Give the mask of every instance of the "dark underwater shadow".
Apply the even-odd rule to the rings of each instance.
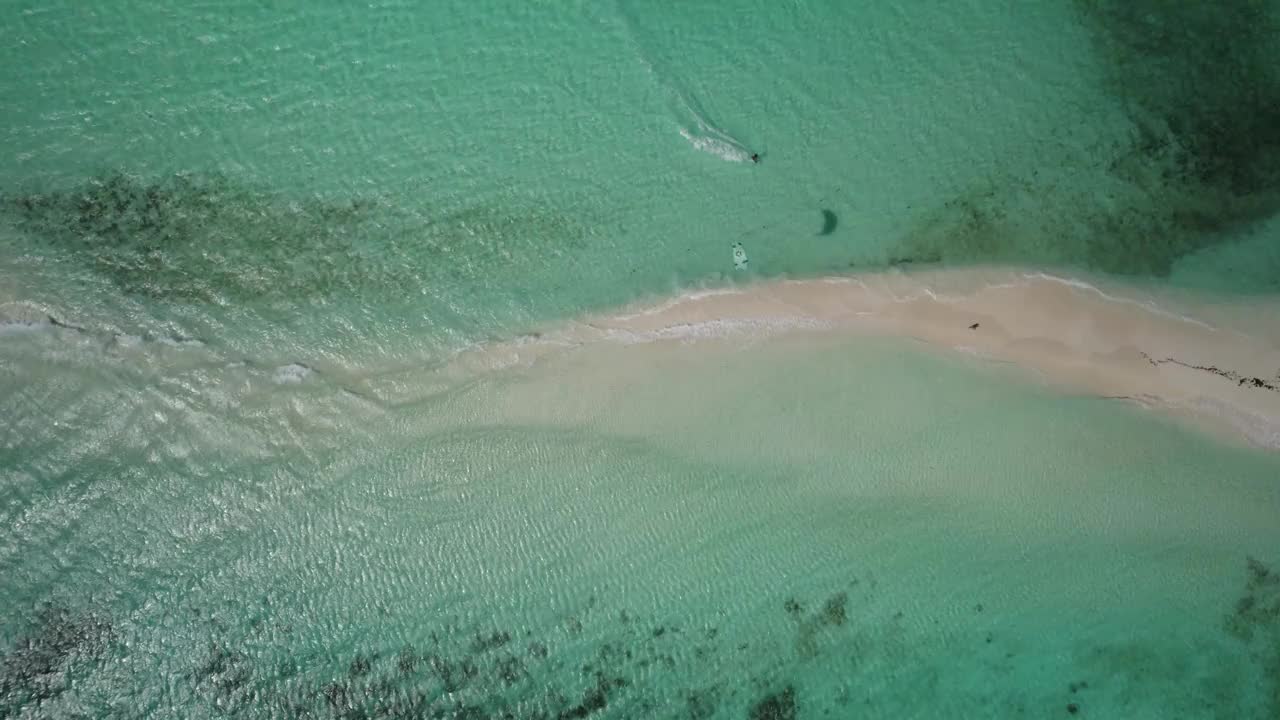
[[[831,235],[837,229],[838,223],[838,217],[834,211],[827,209],[822,209],[823,221],[823,225],[819,235],[824,236]]]
[[[1107,202],[1039,180],[1034,169],[1023,175],[988,178],[923,212],[891,252],[891,257],[954,264],[1001,262],[1044,264],[1121,276],[1179,282],[1180,263],[1193,265],[1232,245],[1280,213],[1280,63],[1280,2],[1253,0],[1227,0],[1217,3],[1169,3],[1156,0],[1071,0],[1101,70],[1102,89],[1129,119],[1131,129],[1103,151],[1096,166],[1119,191]],[[1273,292],[1280,267],[1273,254],[1257,258],[1248,287],[1226,270],[1215,273],[1214,289],[1232,293]]]

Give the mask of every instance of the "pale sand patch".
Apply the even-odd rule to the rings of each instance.
[[[1234,304],[1187,296],[1157,295],[1133,287],[1092,285],[1073,279],[1017,269],[990,268],[877,274],[801,281],[769,281],[733,290],[690,293],[656,304],[586,318],[579,323],[458,356],[452,370],[470,374],[479,369],[526,365],[573,348],[605,342],[611,344],[688,343],[711,338],[770,338],[814,332],[913,338],[936,350],[964,353],[1025,368],[1050,383],[1079,392],[1128,400],[1191,420],[1203,428],[1259,446],[1280,450],[1280,298],[1254,299]]]

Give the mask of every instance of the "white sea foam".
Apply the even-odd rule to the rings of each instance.
[[[615,7],[618,25],[630,42],[639,62],[653,81],[667,93],[669,101],[675,114],[683,117],[680,133],[696,150],[710,154],[729,162],[750,162],[751,154],[742,143],[715,126],[695,98],[683,91],[669,79],[669,73],[660,70],[637,35],[635,25],[622,6]]]
[[[604,339],[625,344],[639,344],[667,340],[688,340],[750,336],[759,337],[797,330],[811,330],[827,328],[831,324],[817,319],[800,317],[750,318],[709,320],[700,322],[678,323],[651,330],[632,330],[620,328],[597,328]]]
[[[309,377],[313,372],[311,369],[303,365],[294,363],[276,367],[273,376],[273,381],[279,384],[297,384],[301,383]]]
[[[1211,330],[1217,330],[1215,326],[1200,320],[1164,309],[1153,301],[1128,298],[1110,294],[1087,282],[1074,278],[1058,276],[1042,272],[1024,273],[1024,278],[1031,279],[1040,279],[1058,283],[1077,289],[1096,294],[1107,301],[1131,304],[1138,306],[1153,313],[1202,327]]]
[[[158,339],[160,344],[172,347],[178,347],[201,348],[205,345],[202,341],[192,338],[179,338],[166,336]]]
[[[629,314],[623,313],[611,316],[620,320],[627,320],[660,314],[677,306],[690,301],[696,301],[714,297],[728,296],[742,294],[743,290],[731,287],[729,288],[713,288],[687,291],[668,299],[657,305],[641,309]]]
[[[23,303],[13,303],[0,306],[0,335],[37,332],[50,329],[55,326],[47,313]]]
[[[1280,421],[1260,413],[1241,408],[1211,397],[1198,397],[1193,400],[1182,403],[1166,403],[1176,408],[1180,407],[1196,412],[1213,416],[1224,422],[1246,437],[1254,445],[1266,448],[1280,449]]]
[[[23,334],[43,331],[54,327],[48,322],[31,321],[21,320],[0,320],[0,336]]]
[[[751,154],[744,148],[732,140],[722,139],[701,135],[697,135],[685,128],[681,128],[680,133],[696,150],[710,154],[729,162],[750,162]]]
[[[705,289],[690,291],[686,292],[682,297],[692,300],[699,300],[704,298],[721,296],[740,295],[744,293],[743,289],[735,288],[713,288],[711,289]]]

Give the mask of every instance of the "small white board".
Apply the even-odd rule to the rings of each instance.
[[[732,248],[732,256],[735,269],[740,270],[745,270],[749,262],[749,260],[742,244],[739,242],[734,244]]]

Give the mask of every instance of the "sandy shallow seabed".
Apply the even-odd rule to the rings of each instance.
[[[911,339],[938,352],[955,352],[1009,365],[1058,388],[1137,403],[1188,421],[1224,439],[1280,451],[1280,299],[1256,298],[1231,302],[1183,295],[1156,296],[1139,288],[1109,287],[1036,271],[1001,268],[883,273],[809,280],[768,281],[730,289],[690,292],[663,302],[585,318],[576,323],[461,354],[452,365],[453,371],[468,374],[484,369],[558,362],[557,356],[597,345],[628,347],[626,355],[615,355],[613,363],[644,362],[644,346],[687,345],[715,340],[771,342],[837,335]],[[615,365],[619,377],[625,375],[623,365]]]

